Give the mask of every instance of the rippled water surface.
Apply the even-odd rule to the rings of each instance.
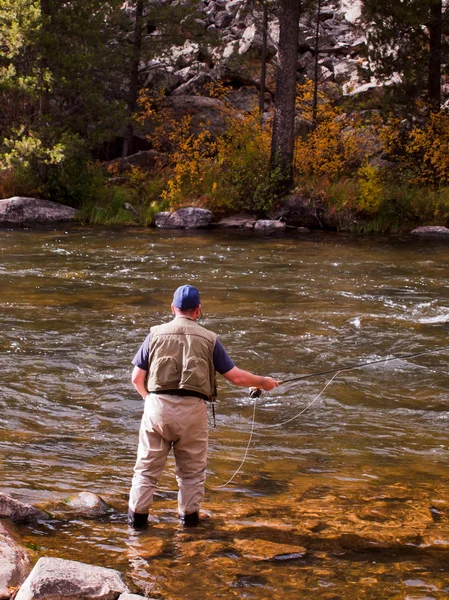
[[[57,231],[0,231],[1,264],[0,365],[2,376],[0,403],[2,492],[47,508],[78,491],[95,491],[116,508],[116,513],[101,520],[61,515],[20,530],[27,544],[39,555],[57,556],[117,568],[135,590],[160,599],[243,598],[256,599],[449,598],[449,548],[448,351],[384,363],[339,374],[323,391],[332,374],[285,385],[259,399],[256,410],[246,391],[219,380],[220,396],[216,429],[211,428],[208,485],[203,509],[211,517],[196,529],[182,530],[176,519],[176,486],[173,460],[168,463],[153,510],[157,522],[145,533],[130,532],[124,516],[136,450],[142,402],[130,384],[131,359],[151,326],[169,319],[171,295],[177,286],[188,281],[202,290],[203,324],[217,333],[237,366],[281,379],[448,346],[449,300],[449,241],[402,238],[362,238],[322,234],[308,236],[258,237],[242,232],[170,232],[73,228]],[[254,432],[245,462],[231,483],[221,488],[237,470],[245,453],[254,418]]]

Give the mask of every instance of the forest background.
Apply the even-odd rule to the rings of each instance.
[[[90,223],[151,225],[157,212],[187,206],[210,208],[218,216],[242,211],[273,217],[293,199],[300,204],[305,223],[328,229],[359,231],[403,231],[420,224],[449,225],[449,148],[447,6],[443,0],[337,0],[329,3],[322,0],[109,0],[100,3],[94,0],[0,0],[0,198],[18,195],[46,198],[78,208],[80,221]],[[347,32],[344,10],[358,10],[355,29],[363,36],[350,44],[330,39],[329,30]],[[341,52],[356,69],[359,86],[335,74]],[[236,92],[247,93],[244,105],[235,102]]]

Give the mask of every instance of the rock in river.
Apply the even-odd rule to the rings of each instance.
[[[422,226],[413,230],[411,233],[415,235],[432,235],[445,236],[449,236],[449,229],[443,226]]]
[[[76,209],[47,200],[15,196],[8,199],[0,199],[0,225],[11,225],[20,226],[32,224],[48,224],[62,222],[73,221],[76,214]]]
[[[46,557],[42,557],[35,565],[29,576],[19,590],[15,600],[87,600],[91,599],[100,600],[117,600],[120,595],[129,591],[123,582],[118,571],[112,569],[89,565],[75,561]]]
[[[93,518],[103,516],[112,512],[113,510],[111,506],[104,501],[101,497],[94,493],[90,492],[81,492],[67,499],[65,503],[80,516],[92,517]]]
[[[162,212],[155,215],[155,224],[157,228],[180,229],[189,229],[206,227],[211,223],[213,216],[212,212],[206,209],[191,207],[185,207],[187,208],[182,208],[172,213],[168,212]]]
[[[27,551],[21,545],[15,533],[10,526],[0,523],[0,599],[5,599],[10,597],[14,589],[23,583],[30,571],[31,567],[31,562]]]
[[[17,522],[26,522],[39,519],[40,518],[46,518],[47,516],[45,513],[28,504],[19,501],[3,493],[0,493],[0,518],[8,518],[12,521]]]

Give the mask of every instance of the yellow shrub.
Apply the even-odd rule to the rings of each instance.
[[[295,143],[295,160],[294,164],[295,172],[301,176],[312,176],[324,177],[332,181],[357,169],[373,152],[377,142],[376,136],[370,128],[362,125],[360,119],[348,116],[339,108],[334,106],[330,100],[320,91],[318,98],[315,128],[304,138],[298,138]],[[301,116],[312,122],[313,112],[313,85],[310,81],[303,86],[298,86],[297,107],[301,109]]]
[[[383,189],[382,180],[378,168],[368,164],[366,164],[358,169],[358,185],[359,189],[358,200],[358,204],[357,208],[362,211],[369,214],[375,214],[378,210],[383,198]]]

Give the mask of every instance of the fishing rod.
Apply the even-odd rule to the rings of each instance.
[[[401,360],[439,352],[447,351],[449,347],[444,347],[433,350],[429,350],[403,355],[361,363],[324,371],[308,374],[279,381],[279,386],[286,383],[299,381],[324,375],[331,374],[363,368],[371,365],[388,362],[396,360]],[[256,387],[252,387],[250,390],[250,398],[259,398],[263,392],[262,388]]]

